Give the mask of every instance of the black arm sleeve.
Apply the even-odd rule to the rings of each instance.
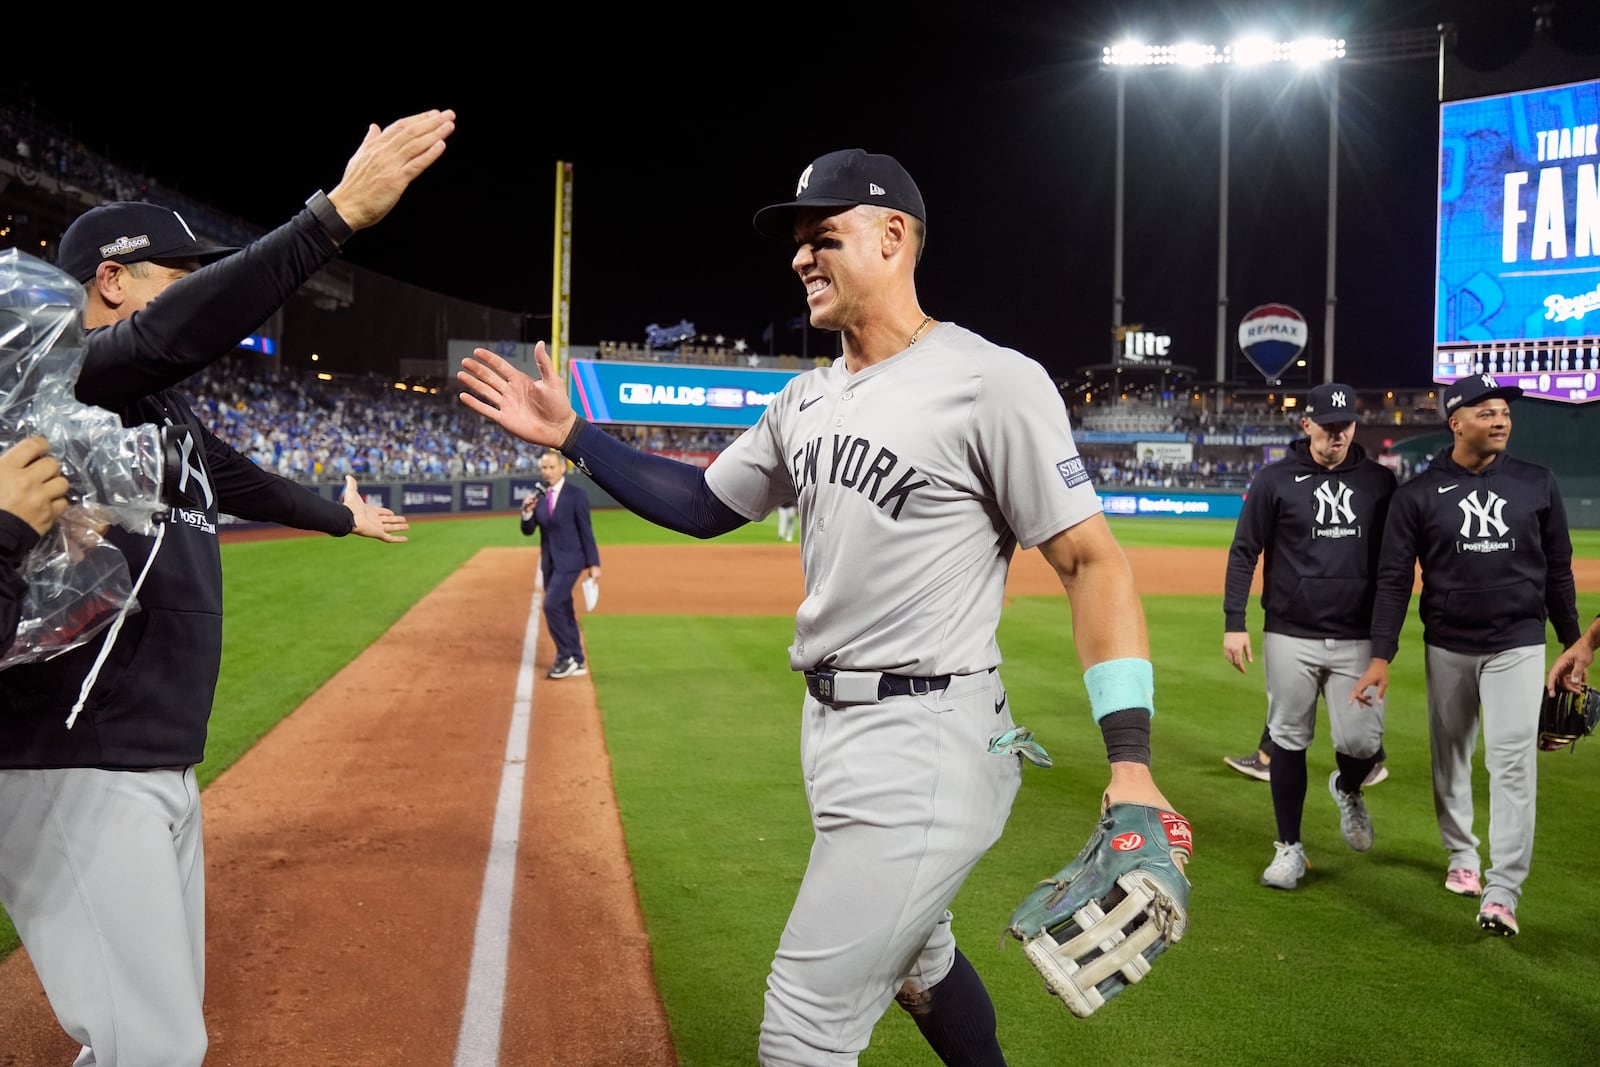
[[[574,431],[560,450],[600,487],[632,512],[657,525],[702,539],[725,534],[749,521],[727,506],[710,490],[700,467],[639,451],[580,418]]]
[[[1107,752],[1108,762],[1134,762],[1149,766],[1151,761],[1150,739],[1151,733],[1151,714],[1147,708],[1128,708],[1113,712],[1103,717],[1099,722]]]
[[[135,400],[178,383],[232,351],[276,312],[288,298],[338,253],[338,247],[309,210],[302,210],[292,219],[236,253],[216,261],[173,283],[158,299],[125,320],[88,332],[75,394],[82,402],[120,411]]]

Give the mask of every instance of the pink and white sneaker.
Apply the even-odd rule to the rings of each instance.
[[[1507,937],[1519,934],[1519,926],[1514,913],[1510,907],[1497,902],[1484,904],[1476,919],[1481,929],[1494,935]]]
[[[1457,868],[1449,871],[1444,884],[1447,890],[1456,894],[1469,897],[1477,897],[1481,895],[1482,890],[1479,872],[1465,868]]]

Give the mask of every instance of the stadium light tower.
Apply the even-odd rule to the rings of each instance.
[[[1113,318],[1113,331],[1123,326],[1123,236],[1125,164],[1125,88],[1128,72],[1153,68],[1219,68],[1221,72],[1220,172],[1216,344],[1217,403],[1219,411],[1222,403],[1222,382],[1226,380],[1229,153],[1229,101],[1232,79],[1252,67],[1288,62],[1305,66],[1328,63],[1330,69],[1326,291],[1324,334],[1324,381],[1333,381],[1338,97],[1337,64],[1330,62],[1345,57],[1344,39],[1310,38],[1287,42],[1271,42],[1264,39],[1248,38],[1226,45],[1183,43],[1172,45],[1148,45],[1132,42],[1104,47],[1102,63],[1117,74]]]

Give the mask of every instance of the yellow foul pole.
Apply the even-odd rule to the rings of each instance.
[[[556,171],[553,284],[552,289],[552,323],[547,345],[557,375],[564,378],[566,353],[568,340],[571,287],[572,207],[573,165],[569,162],[558,161]]]

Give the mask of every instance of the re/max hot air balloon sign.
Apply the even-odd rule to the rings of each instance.
[[[1248,360],[1267,380],[1276,381],[1304,350],[1308,339],[1308,327],[1302,314],[1294,308],[1280,304],[1268,304],[1255,307],[1243,317],[1238,328],[1238,342]]]

